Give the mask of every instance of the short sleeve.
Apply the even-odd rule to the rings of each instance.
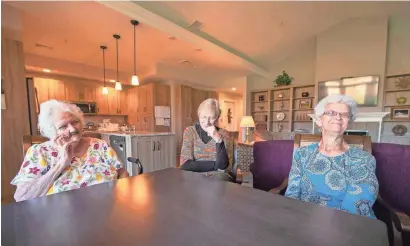
[[[109,165],[117,170],[124,168],[124,166],[119,159],[116,153],[112,148],[107,142],[103,141],[101,145],[102,149],[103,156],[107,164]]]
[[[47,173],[50,168],[47,158],[46,153],[42,149],[41,145],[32,145],[28,150],[26,154],[22,165],[18,173],[10,184],[15,185],[28,182],[34,179],[36,179]]]

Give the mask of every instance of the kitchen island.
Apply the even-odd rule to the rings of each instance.
[[[152,132],[130,131],[123,132],[121,131],[108,132],[104,131],[86,131],[89,132],[101,134],[103,140],[107,141],[115,151],[120,159],[124,164],[130,176],[134,176],[138,174],[138,169],[137,165],[127,161],[128,157],[138,158],[143,166],[144,173],[151,172],[172,167],[176,167],[176,137],[174,133],[164,132]]]

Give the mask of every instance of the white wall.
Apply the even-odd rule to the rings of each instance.
[[[387,32],[388,26],[388,17],[372,17],[368,18],[353,19],[340,24],[323,33],[317,37],[315,82],[336,79],[343,77],[373,75],[380,75],[378,107],[360,108],[360,111],[382,111],[383,90],[386,64]]]
[[[399,16],[390,18],[389,23],[388,35],[387,58],[386,74],[389,75],[410,73],[410,16]]]
[[[278,75],[284,68],[294,79],[293,84],[297,85],[308,84],[317,84],[318,81],[336,79],[347,76],[379,75],[381,80],[379,86],[379,99],[377,107],[363,108],[359,108],[361,112],[376,111],[382,111],[382,104],[384,89],[384,75],[410,73],[410,17],[406,16],[397,16],[388,18],[384,16],[373,17],[353,19],[335,26],[317,35],[315,39],[309,40],[292,55],[280,62],[276,64],[269,70]],[[257,76],[248,76],[247,83],[248,90],[245,95],[249,96],[249,91],[267,89],[272,88],[273,82]],[[250,106],[245,102],[245,109]]]

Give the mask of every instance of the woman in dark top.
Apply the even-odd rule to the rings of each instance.
[[[215,99],[207,99],[201,103],[198,109],[198,114],[199,122],[192,126],[187,127],[184,132],[180,159],[181,169],[188,171],[199,172],[204,172],[208,176],[217,176],[221,179],[232,180],[228,174],[231,168],[232,163],[233,143],[229,138],[227,131],[216,126],[220,115],[220,110],[218,101]]]

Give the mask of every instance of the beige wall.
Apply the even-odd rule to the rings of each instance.
[[[371,18],[355,19],[338,25],[322,34],[317,37],[315,82],[336,79],[348,76],[350,77],[372,75],[380,75],[378,107],[360,108],[360,111],[382,111],[383,89],[385,73],[386,59],[388,17],[373,17]]]
[[[410,16],[400,16],[398,17],[394,17],[389,19],[388,39],[387,54],[386,75],[401,74],[410,73]]]
[[[410,17],[401,16],[392,18],[382,17],[378,17],[360,18],[341,23],[320,34],[314,39],[308,40],[304,46],[286,59],[274,65],[271,70],[275,74],[279,74],[284,68],[294,79],[293,84],[297,85],[308,84],[315,84],[319,81],[334,79],[346,76],[358,76],[375,74],[380,76],[381,82],[379,88],[379,103],[377,107],[367,108],[361,108],[360,111],[381,111],[382,99],[385,75],[404,73],[410,73],[410,34],[409,30],[410,22]],[[273,84],[270,80],[257,76],[248,76],[247,81],[247,86],[248,90],[245,95],[249,96],[249,91],[272,88]]]

